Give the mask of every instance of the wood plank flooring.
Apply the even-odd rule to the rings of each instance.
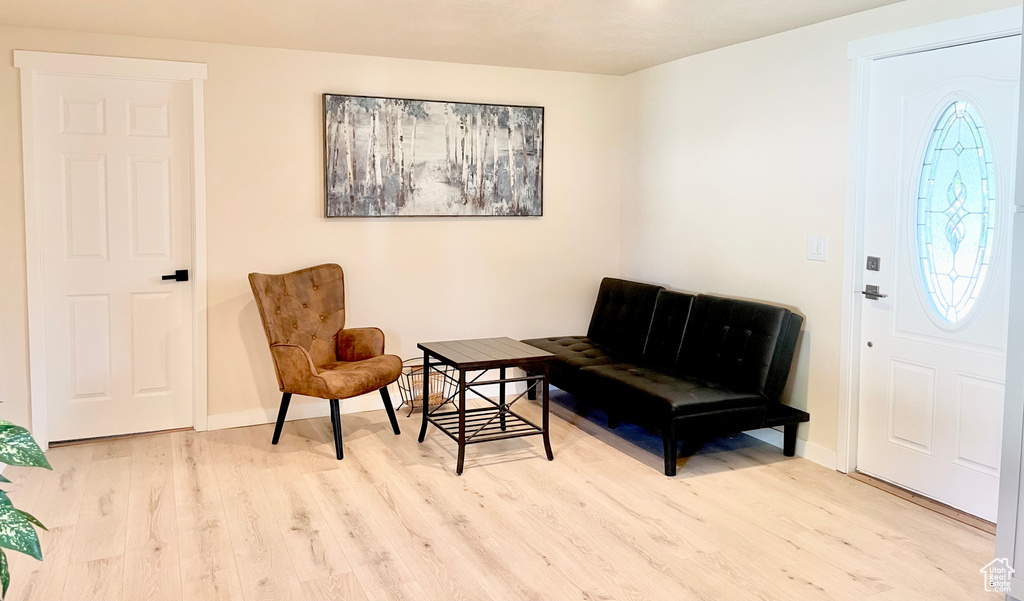
[[[12,553],[10,600],[186,601],[569,600],[831,600],[998,599],[984,592],[978,569],[993,557],[993,536],[805,460],[784,458],[778,449],[742,435],[714,442],[681,463],[676,479],[663,476],[660,440],[630,425],[607,431],[600,416],[586,418],[572,410],[569,396],[553,405],[552,434],[555,462],[547,462],[539,437],[470,446],[464,476],[455,476],[456,444],[435,430],[418,445],[419,414],[400,419],[403,435],[393,436],[383,411],[343,416],[347,458],[336,462],[328,418],[287,423],[280,445],[271,446],[272,425],[202,433],[183,431],[55,448],[48,453],[54,472],[9,467],[13,500],[52,528],[42,534],[44,563]],[[537,407],[524,400],[515,406],[536,417]]]

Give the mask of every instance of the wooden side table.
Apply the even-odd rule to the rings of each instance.
[[[453,368],[457,375],[458,406],[456,410],[441,411],[444,407],[423,411],[419,442],[423,442],[430,422],[456,442],[459,448],[456,474],[463,473],[466,445],[536,435],[542,435],[547,458],[553,460],[549,437],[549,366],[553,354],[506,337],[479,339],[421,343],[416,346],[424,352],[423,366],[427,376],[434,366],[445,365]],[[512,410],[512,405],[538,386],[542,387],[542,424],[538,425]],[[527,390],[506,402],[506,385],[514,382],[527,382]],[[506,378],[506,370],[515,367],[530,367],[531,372],[543,370],[540,375]],[[497,402],[481,394],[476,388],[495,384],[499,385],[499,398]],[[466,409],[467,392],[471,392],[488,403],[488,406]],[[488,370],[499,370],[499,378],[495,380],[480,380]],[[423,377],[423,398],[430,398],[430,378]],[[467,372],[479,372],[471,379],[467,380]]]

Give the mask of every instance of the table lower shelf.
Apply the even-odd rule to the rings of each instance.
[[[465,428],[465,444],[472,444],[544,434],[543,429],[515,413],[506,409],[504,413],[504,428],[502,428],[501,408],[495,406],[466,409]],[[459,411],[436,412],[428,415],[427,420],[455,441],[459,441]]]

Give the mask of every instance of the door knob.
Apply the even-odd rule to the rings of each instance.
[[[163,275],[161,280],[171,280],[181,282],[190,280],[189,279],[188,269],[184,269],[180,270],[176,270],[174,274]]]
[[[866,285],[865,290],[860,293],[870,300],[876,300],[888,297],[887,294],[880,293],[878,286],[874,285]]]

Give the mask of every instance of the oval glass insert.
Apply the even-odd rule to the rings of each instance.
[[[970,313],[982,290],[992,256],[996,219],[992,154],[984,125],[974,107],[966,100],[956,100],[945,109],[935,125],[925,152],[918,194],[916,216],[916,244],[920,267],[919,274],[927,303],[942,321],[953,324],[963,319]]]

